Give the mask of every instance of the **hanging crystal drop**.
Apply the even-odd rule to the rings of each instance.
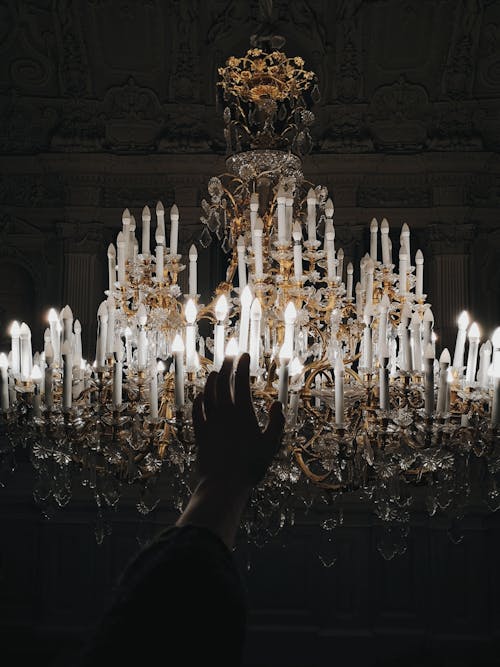
[[[207,227],[204,227],[199,239],[201,244],[204,248],[206,248],[210,245],[212,241],[212,237]]]

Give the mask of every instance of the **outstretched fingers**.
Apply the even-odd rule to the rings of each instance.
[[[233,359],[225,357],[217,377],[216,386],[217,402],[221,408],[226,409],[233,403],[231,384],[231,378],[233,367]]]
[[[203,402],[205,415],[206,419],[210,419],[215,414],[217,399],[217,380],[218,374],[215,370],[209,373],[206,381],[203,396]]]
[[[235,404],[238,409],[251,410],[253,411],[249,374],[250,355],[246,352],[241,354],[237,364],[234,384]]]

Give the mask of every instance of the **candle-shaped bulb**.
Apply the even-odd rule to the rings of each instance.
[[[40,367],[36,362],[33,366],[30,376],[32,381],[37,382],[41,381],[42,375],[42,373]]]
[[[172,344],[172,353],[179,353],[184,352],[184,343],[182,338],[180,334],[178,333],[177,333],[174,338]]]
[[[494,331],[491,340],[494,349],[500,349],[500,327],[497,327]]]
[[[311,205],[316,205],[317,203],[317,196],[315,191],[312,187],[308,189],[307,198],[307,203]]]
[[[196,261],[198,257],[198,252],[196,246],[193,244],[191,244],[189,251],[189,260],[192,261]]]
[[[470,341],[479,341],[480,336],[480,332],[478,324],[475,322],[473,322],[470,327],[468,333],[469,342]]]
[[[334,213],[334,207],[333,202],[331,198],[328,198],[326,203],[325,206],[325,214],[327,218],[328,219],[332,218]]]
[[[225,357],[231,358],[235,359],[234,358],[238,356],[239,352],[239,347],[238,342],[235,337],[231,337],[228,342],[226,346],[225,355]]]
[[[449,351],[448,348],[444,348],[439,358],[439,363],[449,365],[451,362],[451,356]]]
[[[185,316],[187,324],[194,324],[196,320],[197,313],[197,309],[195,303],[193,299],[188,299],[185,308]]]
[[[247,284],[242,291],[240,298],[242,308],[245,309],[250,308],[253,298],[252,292],[249,286]]]
[[[138,322],[140,326],[145,326],[145,325],[147,321],[147,313],[145,305],[141,302],[137,311],[137,316]]]
[[[458,318],[457,324],[458,322],[458,327],[461,331],[467,329],[470,319],[467,310],[463,310]]]
[[[378,231],[378,222],[376,218],[372,218],[370,225],[370,230],[372,233]]]
[[[215,304],[215,314],[216,318],[220,323],[226,319],[228,312],[228,304],[226,296],[222,293],[217,300]]]
[[[300,223],[296,220],[293,225],[293,229],[292,233],[294,241],[299,242],[302,238],[302,231]]]
[[[293,302],[290,301],[285,309],[284,318],[286,324],[294,324],[297,316],[297,311],[295,306]]]
[[[164,213],[164,209],[163,205],[161,201],[158,201],[156,205],[156,214],[163,215]]]
[[[145,205],[142,210],[142,222],[150,222],[151,218],[151,214],[150,209],[148,205]]]
[[[116,251],[115,247],[113,243],[110,243],[108,246],[107,253],[108,259],[115,259],[116,257]]]
[[[129,224],[130,222],[130,212],[128,208],[125,208],[122,214],[122,223],[125,224]]]
[[[170,213],[170,219],[173,220],[178,220],[179,216],[179,211],[177,206],[175,203],[171,206]]]

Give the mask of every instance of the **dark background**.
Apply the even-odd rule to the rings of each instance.
[[[120,230],[122,209],[129,207],[139,225],[142,206],[179,204],[181,253],[200,236],[200,205],[209,177],[225,171],[221,111],[214,106],[217,69],[229,55],[243,55],[258,24],[258,1],[0,0],[0,349],[8,349],[7,325],[14,317],[32,325],[34,350],[41,349],[48,307],[69,304],[83,325],[85,354],[94,355],[96,310],[106,286],[106,248]],[[368,247],[370,219],[389,219],[394,249],[398,248],[401,223],[410,224],[413,252],[419,247],[425,255],[425,290],[433,307],[439,348],[453,346],[457,314],[466,306],[487,337],[500,322],[500,158],[500,2],[491,0],[293,0],[273,3],[276,29],[286,37],[286,54],[302,56],[319,77],[322,99],[315,110],[314,150],[304,161],[304,173],[313,183],[326,185],[335,203],[336,243],[356,265]],[[500,532],[497,518],[475,507],[455,526],[446,515],[430,520],[424,512],[415,511],[405,553],[387,562],[378,551],[380,529],[367,508],[353,501],[330,542],[311,516],[262,550],[240,545],[236,552],[248,581],[251,611],[247,666],[386,665],[500,665],[500,579]],[[14,474],[2,470],[0,553],[1,655],[42,665],[63,664],[107,599],[115,576],[141,540],[173,517],[162,505],[142,520],[132,495],[118,513],[103,517],[114,529],[99,545],[94,534],[97,511],[89,495],[79,491],[67,507],[46,520],[32,498],[33,473],[21,449]],[[225,259],[214,246],[205,251],[199,246],[199,289],[206,299],[224,271]]]

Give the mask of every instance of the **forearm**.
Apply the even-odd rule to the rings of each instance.
[[[213,481],[202,480],[198,484],[187,505],[176,523],[177,526],[190,525],[202,526],[211,530],[220,537],[231,551],[234,546],[237,533],[250,492],[250,487],[240,487],[232,488],[225,482],[216,485]]]

